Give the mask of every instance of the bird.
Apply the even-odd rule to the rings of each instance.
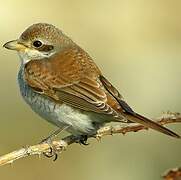
[[[44,119],[56,126],[60,129],[64,129],[74,136],[82,137],[86,137],[96,133],[98,130],[106,124],[111,122],[128,123],[137,123],[175,138],[180,138],[180,136],[174,132],[152,120],[137,113],[130,107],[119,92],[104,75],[88,53],[84,50],[58,28],[53,25],[46,23],[37,23],[28,27],[20,36],[17,40],[13,40],[6,43],[3,46],[8,49],[17,51],[21,61],[18,75],[18,79],[21,95],[25,101],[31,108],[34,111]]]

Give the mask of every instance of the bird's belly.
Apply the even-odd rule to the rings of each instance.
[[[36,100],[33,100],[33,101],[28,98],[24,97],[25,101],[30,105],[32,109],[42,117],[51,123],[59,127],[68,126],[70,127],[66,129],[68,130],[68,131],[73,134],[86,134],[93,133],[93,132],[95,129],[92,122],[93,121],[91,117],[87,114],[85,114],[79,110],[76,109],[66,105],[67,104],[56,104],[49,99],[43,98],[39,96],[40,97],[36,97]]]

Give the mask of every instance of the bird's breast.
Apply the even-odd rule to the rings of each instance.
[[[56,112],[56,110],[60,108],[61,104],[57,104],[51,100],[51,99],[40,94],[35,91],[30,87],[29,87],[24,79],[24,70],[22,66],[18,74],[18,81],[21,94],[26,103],[32,108],[32,110],[39,114],[40,116],[57,126],[61,126],[64,124],[58,120],[58,116]]]

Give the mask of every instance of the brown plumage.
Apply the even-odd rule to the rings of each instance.
[[[168,129],[134,112],[131,108],[123,99],[123,98],[115,87],[104,77],[99,69],[88,54],[60,31],[52,25],[39,23],[41,24],[36,24],[27,29],[21,36],[17,42],[18,45],[12,47],[12,42],[4,46],[10,49],[14,49],[18,51],[23,60],[23,79],[25,80],[24,84],[34,92],[43,98],[49,98],[55,105],[58,104],[60,105],[65,104],[69,107],[73,107],[76,113],[78,109],[79,114],[86,114],[86,117],[90,122],[79,122],[79,115],[76,116],[77,119],[75,124],[72,124],[74,120],[74,115],[70,117],[69,113],[67,114],[61,113],[65,118],[69,117],[70,119],[69,124],[71,124],[72,128],[76,130],[77,129],[82,132],[88,132],[88,129],[94,128],[97,130],[91,123],[96,122],[100,125],[110,121],[133,122],[139,123],[143,125],[173,137],[179,138],[180,136]],[[42,46],[36,48],[32,44],[36,41],[43,41]],[[105,118],[107,117],[109,121],[103,120],[101,116]],[[36,42],[35,45],[41,44],[41,42]],[[33,106],[32,102],[26,101]],[[98,118],[98,121],[93,119]],[[20,84],[23,83],[21,79]],[[94,114],[92,118],[92,113]]]

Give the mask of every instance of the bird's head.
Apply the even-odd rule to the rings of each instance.
[[[24,64],[30,61],[30,60],[46,58],[50,57],[55,54],[59,52],[64,48],[68,46],[73,43],[70,38],[69,38],[63,34],[61,30],[52,25],[44,23],[37,23],[39,24],[34,24],[32,25],[23,32],[19,38],[19,39],[7,42],[3,46],[8,49],[17,51]]]

